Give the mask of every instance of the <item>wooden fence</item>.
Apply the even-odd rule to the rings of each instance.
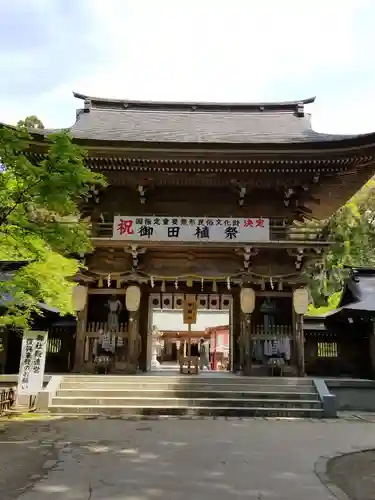
[[[0,414],[1,416],[7,413],[12,407],[15,401],[15,394],[14,390],[10,388],[11,389],[4,389],[0,390]]]

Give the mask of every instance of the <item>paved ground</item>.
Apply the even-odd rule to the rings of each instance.
[[[173,419],[140,421],[114,420],[79,420],[32,423],[12,429],[0,436],[1,441],[0,465],[1,469],[0,496],[1,500],[153,500],[230,499],[309,500],[334,500],[334,496],[321,482],[314,471],[317,461],[321,464],[321,457],[375,446],[375,424],[361,420],[321,421],[282,421],[222,419],[208,419],[194,420]],[[28,489],[22,493],[19,489],[28,484]]]
[[[34,483],[36,479],[33,475],[43,474],[45,466],[58,458],[58,449],[53,442],[57,440],[59,433],[54,422],[6,422],[2,421],[0,424],[0,500],[10,500],[17,499],[23,490]]]

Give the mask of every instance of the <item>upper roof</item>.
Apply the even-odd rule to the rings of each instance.
[[[292,143],[312,143],[344,140],[358,136],[337,135],[317,133],[311,127],[310,115],[305,113],[304,105],[314,102],[315,98],[287,102],[271,103],[217,103],[169,102],[147,102],[100,98],[74,93],[75,97],[84,101],[84,108],[78,110],[76,123],[70,128],[71,135],[77,139],[97,141],[156,143],[224,144],[269,143],[279,144]],[[49,134],[51,130],[40,130],[41,134]]]

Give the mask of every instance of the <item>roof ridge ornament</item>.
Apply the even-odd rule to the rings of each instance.
[[[297,113],[296,113],[298,117],[304,117],[305,114],[304,109],[304,103],[301,101],[297,103]]]
[[[92,107],[92,102],[90,98],[85,98],[84,101],[84,112],[86,113],[90,112],[90,111]]]

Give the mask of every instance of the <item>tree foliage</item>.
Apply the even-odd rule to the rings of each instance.
[[[38,161],[30,153],[29,146],[32,140],[25,126],[33,124],[39,128],[44,125],[35,117],[28,117],[16,128],[4,127],[0,128],[0,159],[1,163],[0,184],[0,260],[26,260],[30,263],[15,274],[14,280],[0,282],[0,296],[11,297],[3,314],[0,318],[0,323],[26,324],[32,312],[38,308],[38,303],[43,302],[60,309],[62,313],[71,312],[71,283],[68,278],[75,274],[80,264],[73,256],[82,255],[91,249],[90,229],[87,223],[80,219],[79,204],[90,198],[96,189],[105,185],[104,178],[88,169],[85,164],[85,152],[73,143],[68,133],[62,132],[48,136],[48,149],[44,158]]]
[[[314,267],[309,269],[310,288],[315,305],[331,309],[336,307],[340,296],[337,292],[342,288],[343,281],[347,274],[346,266],[351,267],[375,267],[375,179],[373,178],[351,199],[327,221],[327,234],[332,243],[331,247]]]
[[[32,115],[27,117],[23,120],[20,120],[17,124],[18,128],[23,129],[29,130],[34,129],[44,129],[44,125],[40,119],[36,116]]]

